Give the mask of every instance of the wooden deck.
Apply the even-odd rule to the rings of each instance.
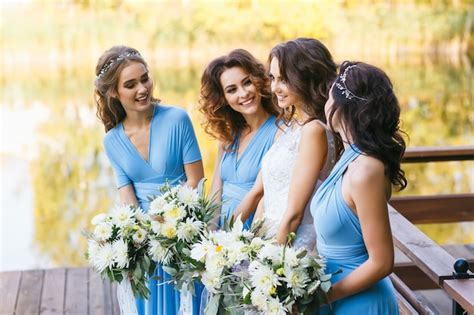
[[[17,315],[30,314],[99,314],[116,315],[120,314],[116,297],[116,287],[107,281],[103,281],[91,268],[62,268],[42,270],[0,272],[0,314],[13,314]],[[416,291],[419,301],[433,310],[433,314],[444,314],[451,306],[451,300],[442,290],[432,290],[438,287],[415,266],[408,257],[396,249],[396,261],[395,274],[407,284],[411,290],[426,290],[424,291]],[[454,257],[464,257],[474,264],[474,244],[467,245],[451,245],[443,247]]]
[[[92,314],[120,315],[116,294],[115,285],[110,285],[109,281],[103,281],[98,274],[89,268],[59,268],[55,269],[5,272],[0,273],[0,314],[13,314],[17,315],[30,314]]]

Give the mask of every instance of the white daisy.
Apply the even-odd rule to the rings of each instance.
[[[182,185],[178,187],[177,195],[178,199],[183,203],[188,206],[193,207],[197,205],[198,204],[199,196],[196,190],[186,185]]]
[[[123,268],[128,267],[129,262],[128,253],[128,247],[125,241],[121,238],[117,240],[112,244],[114,255],[114,260],[117,264],[118,269],[119,268]]]
[[[97,225],[96,226],[93,233],[96,238],[101,241],[105,241],[111,237],[112,235],[112,227],[107,223],[104,222]]]
[[[92,225],[97,225],[103,222],[105,222],[108,216],[104,213],[101,213],[93,217],[91,221]]]

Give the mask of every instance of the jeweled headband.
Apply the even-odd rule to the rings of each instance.
[[[113,64],[126,58],[133,57],[141,56],[139,52],[133,51],[129,52],[126,52],[121,54],[117,57],[110,60],[102,67],[99,73],[96,77],[96,79],[101,79],[105,74],[111,68]]]
[[[357,67],[355,66],[357,65],[351,65],[346,68],[343,74],[339,76],[339,81],[342,83],[336,82],[335,85],[347,99],[352,99],[354,98],[362,100],[367,100],[366,98],[360,97],[356,95],[348,89],[346,83],[345,84],[347,73],[350,69]]]

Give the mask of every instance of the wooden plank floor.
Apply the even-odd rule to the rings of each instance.
[[[0,314],[12,314],[16,315],[31,314],[78,314],[119,315],[120,313],[116,298],[116,286],[102,280],[99,275],[89,268],[58,268],[57,269],[18,271],[0,272]]]
[[[12,314],[16,315],[31,314],[77,314],[120,315],[116,297],[116,286],[107,281],[102,280],[98,274],[88,267],[84,268],[61,268],[42,270],[0,272],[0,314]],[[436,309],[435,314],[444,314],[446,310],[450,308],[451,301],[447,295],[440,290],[430,290],[428,291],[416,291],[420,296],[424,298],[429,305]],[[462,257],[474,261],[474,247],[471,243],[467,245],[452,245],[443,247],[455,258]],[[416,268],[409,259],[400,252],[396,250],[396,265],[395,272],[401,271],[401,278],[405,281],[413,276],[405,272]],[[414,283],[413,290],[426,289],[422,283]],[[424,279],[423,281],[433,281]]]

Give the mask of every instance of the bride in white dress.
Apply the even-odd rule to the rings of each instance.
[[[270,236],[275,237],[278,243],[285,244],[288,233],[296,231],[296,238],[292,246],[314,250],[316,239],[312,217],[309,210],[309,203],[316,190],[335,164],[336,152],[332,134],[325,125],[324,107],[330,86],[336,75],[336,66],[327,48],[318,40],[306,38],[299,38],[275,46],[270,53],[270,73],[272,92],[283,112],[281,116],[281,130],[274,144],[263,158],[261,171],[254,186],[238,207],[234,215],[241,215],[244,222],[259,202],[263,195],[263,208],[259,207],[254,219],[263,216]]]

